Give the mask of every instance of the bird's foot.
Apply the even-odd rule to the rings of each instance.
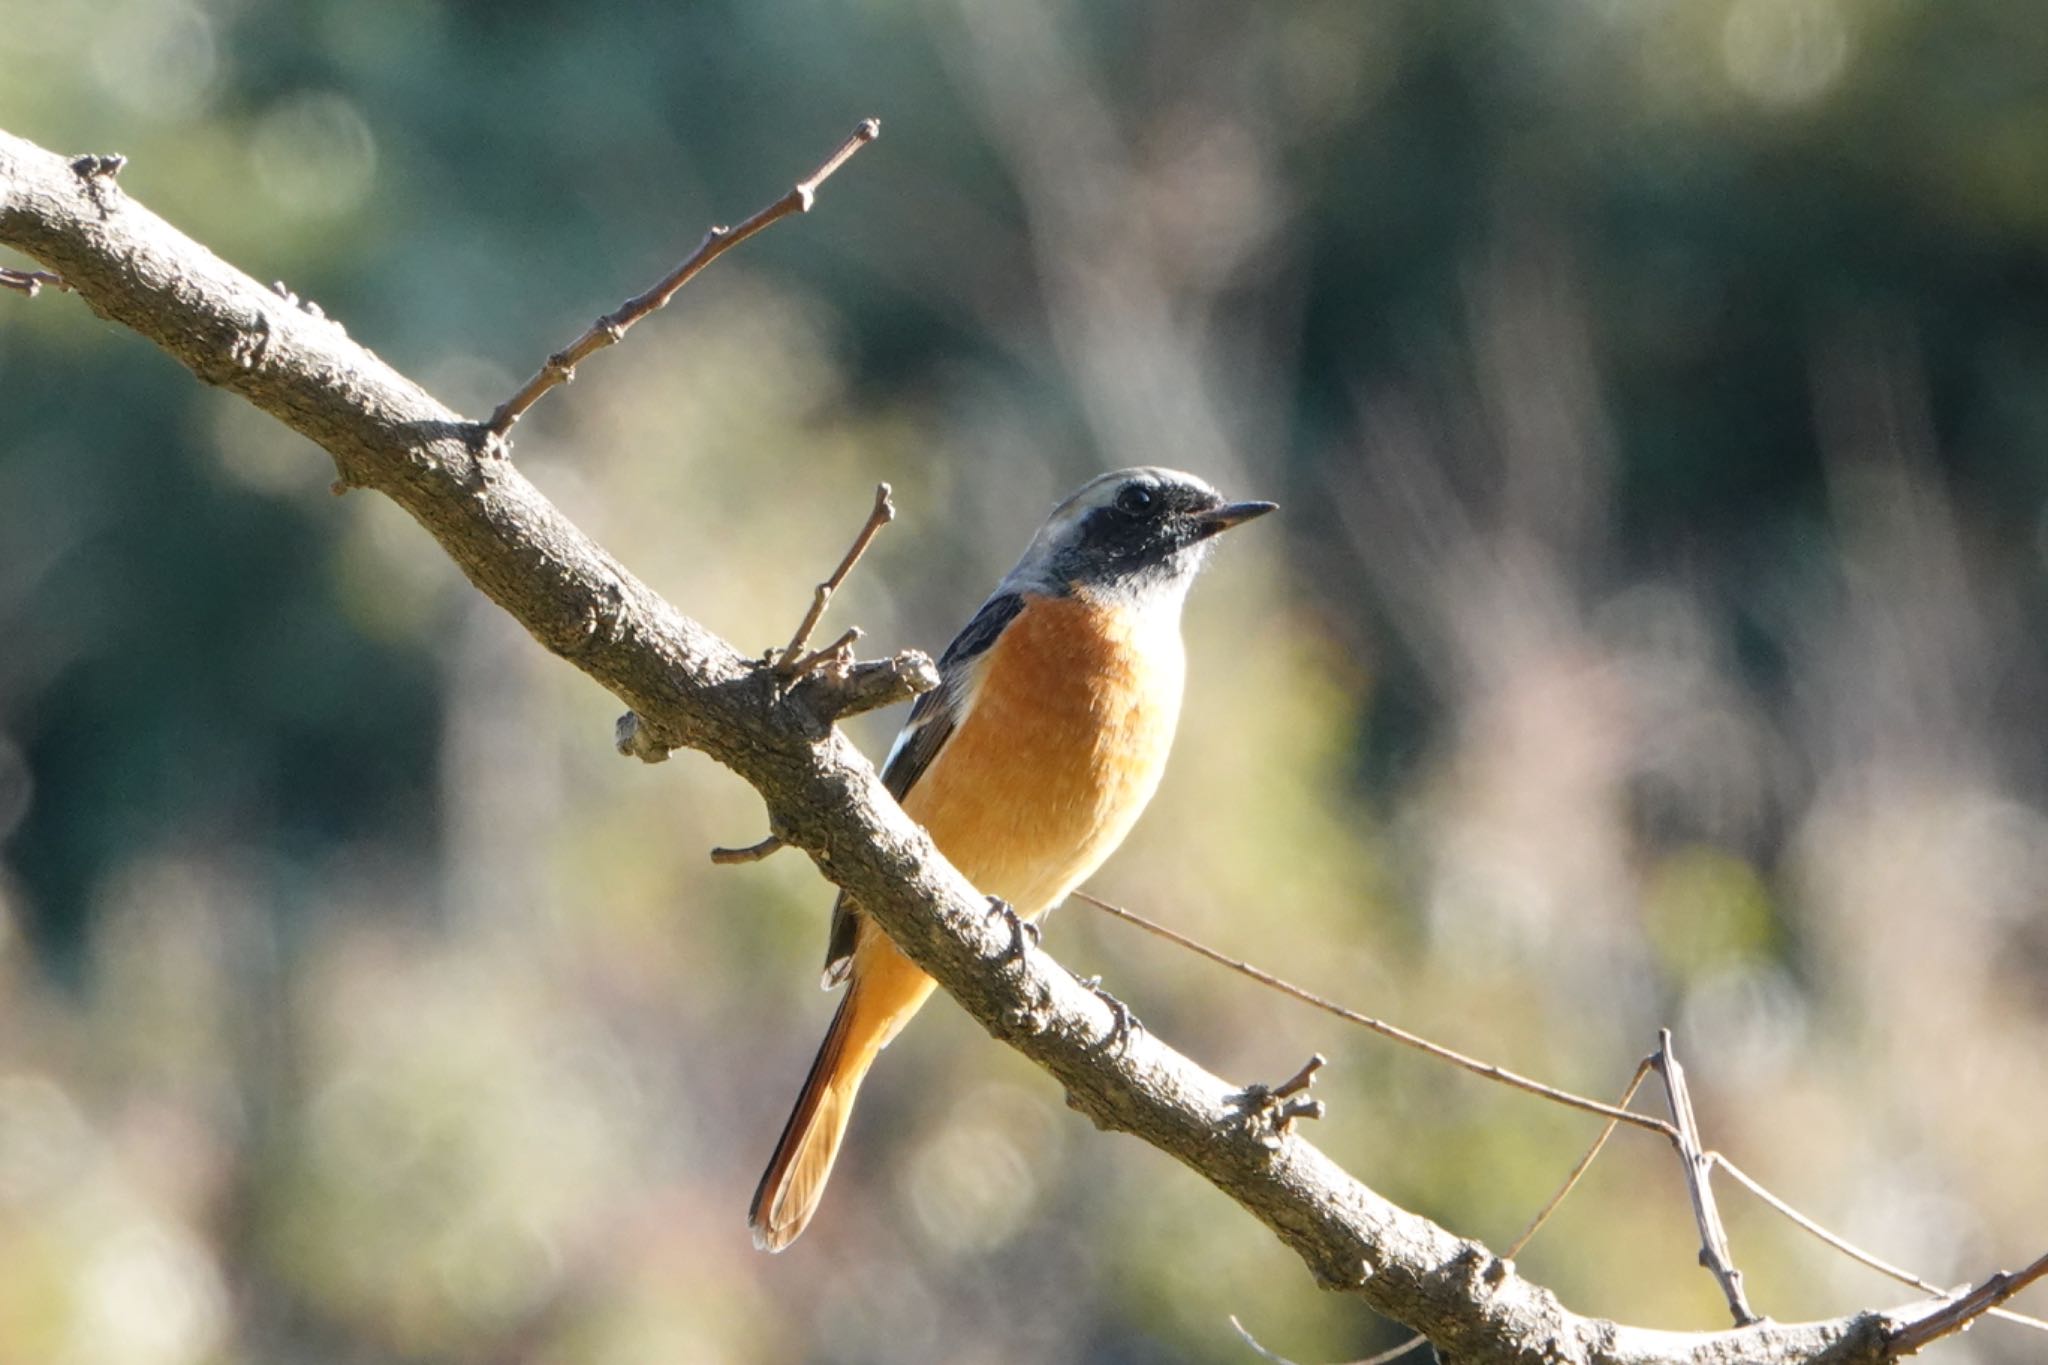
[[[1011,932],[1011,942],[1002,960],[1005,965],[1022,960],[1030,947],[1036,947],[1041,941],[1041,932],[1037,925],[1020,917],[1008,902],[997,896],[988,896],[986,913],[990,918],[999,916],[1005,919]]]
[[[1101,1044],[1106,1048],[1113,1048],[1120,1052],[1128,1047],[1130,1040],[1134,1035],[1145,1031],[1145,1027],[1126,1004],[1102,987],[1101,978],[1097,975],[1077,980],[1108,1007],[1112,1015],[1111,1031]]]

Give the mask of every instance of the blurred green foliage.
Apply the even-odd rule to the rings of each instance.
[[[1334,0],[1297,4],[483,4],[440,0],[0,0],[0,125],[61,151],[124,152],[127,189],[241,267],[311,299],[448,402],[479,416],[588,321],[801,175],[865,114],[886,132],[800,219],[744,246],[519,427],[520,464],[632,569],[744,648],[780,640],[884,478],[904,510],[833,610],[881,644],[942,645],[1062,490],[1103,466],[1178,463],[1287,510],[1226,547],[1189,608],[1190,705],[1166,789],[1094,889],[1371,1012],[1580,1091],[1612,1092],[1667,1022],[1686,1046],[1708,1139],[1827,1224],[1945,1284],[2039,1253],[2048,1088],[2048,759],[2041,733],[2048,477],[2048,26],[2003,0]],[[820,1225],[784,1258],[750,1251],[741,1210],[828,1010],[813,988],[828,891],[798,858],[714,872],[703,851],[760,834],[759,802],[701,760],[643,769],[610,756],[612,702],[496,617],[389,505],[328,497],[321,454],[56,293],[0,312],[0,1361],[1243,1361],[1228,1312],[1297,1360],[1342,1360],[1398,1340],[1171,1162],[1084,1127],[1035,1072],[938,1004],[879,1067]],[[1314,1136],[1370,1182],[1459,1230],[1505,1244],[1592,1136],[1588,1123],[1355,1034],[1074,908],[1052,921],[1051,947],[1223,1075],[1271,1081],[1322,1049],[1331,1114]],[[1522,1261],[1578,1309],[1684,1329],[1720,1322],[1669,1153],[1624,1136]],[[1910,1298],[1730,1193],[1731,1234],[1760,1309],[1795,1318]],[[1955,1362],[2038,1359],[2040,1338],[1994,1323],[1933,1353]]]

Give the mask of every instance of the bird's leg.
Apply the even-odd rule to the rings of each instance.
[[[1145,1027],[1126,1004],[1102,987],[1100,975],[1084,978],[1076,977],[1077,981],[1106,1005],[1112,1013],[1112,1029],[1102,1045],[1106,1048],[1113,1047],[1120,1051],[1128,1047],[1131,1036],[1145,1031]]]
[[[1002,916],[1007,922],[1012,936],[1010,945],[1003,959],[1005,964],[1022,960],[1029,948],[1037,946],[1041,941],[1041,932],[1037,925],[1020,917],[1008,902],[997,896],[987,896],[986,915],[990,917]]]

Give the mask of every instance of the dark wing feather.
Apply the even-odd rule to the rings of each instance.
[[[917,699],[881,773],[885,786],[899,802],[904,799],[951,736],[966,698],[969,663],[990,648],[1025,605],[1021,594],[1004,591],[988,599],[944,651],[939,660],[941,685]],[[823,977],[826,989],[844,982],[858,931],[858,915],[842,893],[835,904]]]

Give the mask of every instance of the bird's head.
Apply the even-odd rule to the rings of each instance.
[[[1140,603],[1155,600],[1179,601],[1203,561],[1208,543],[1216,534],[1275,509],[1275,504],[1261,501],[1229,502],[1205,481],[1189,473],[1159,467],[1135,467],[1098,475],[1056,506],[1005,583],[1012,588],[1055,594],[1079,593]]]

